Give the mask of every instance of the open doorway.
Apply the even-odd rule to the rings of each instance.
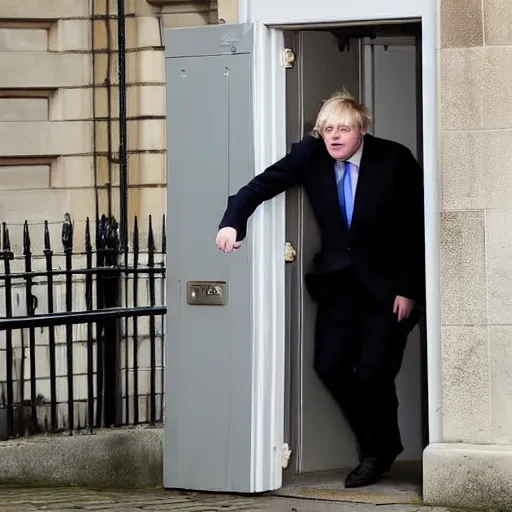
[[[295,53],[295,63],[287,72],[287,145],[298,140],[312,128],[320,102],[336,91],[346,89],[370,109],[373,119],[370,132],[375,136],[397,141],[408,147],[422,165],[421,58],[421,23],[392,24],[327,28],[285,32],[285,45]],[[327,488],[331,497],[336,490],[342,491],[345,472],[358,463],[355,440],[341,412],[318,378],[313,368],[315,307],[305,288],[303,278],[306,267],[319,247],[319,238],[315,221],[306,197],[299,188],[287,193],[287,240],[295,247],[297,258],[287,266],[287,344],[285,441],[291,449],[291,456],[285,473],[283,494],[294,488],[299,495],[306,487],[310,496]],[[397,383],[397,391],[400,403],[399,417],[404,449],[393,470],[380,484],[366,489],[375,493],[375,487],[386,488],[392,501],[396,502],[395,490],[403,496],[404,489],[410,492],[411,499],[420,492],[422,452],[428,441],[426,382],[426,341],[425,322],[423,317],[410,335]],[[358,495],[364,494],[365,489],[358,489]]]

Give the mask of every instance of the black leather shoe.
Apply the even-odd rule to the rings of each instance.
[[[377,458],[370,457],[368,458],[364,458],[358,466],[347,475],[345,482],[345,488],[356,488],[370,485],[378,482],[387,469],[387,466]]]

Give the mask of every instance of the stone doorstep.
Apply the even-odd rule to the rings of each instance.
[[[485,510],[501,511],[512,510],[512,445],[480,445],[441,443],[429,445],[424,453],[423,472],[423,497],[426,504],[432,504],[465,508],[479,508]]]

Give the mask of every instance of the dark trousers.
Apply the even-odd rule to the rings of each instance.
[[[315,340],[315,369],[318,375],[343,411],[358,440],[362,457],[380,457],[392,460],[403,450],[398,423],[398,403],[395,385],[395,378],[400,367],[407,336],[414,325],[399,324],[392,309],[386,310],[370,296],[354,270],[350,268],[334,276],[331,285],[336,286],[337,292],[330,300],[318,304]]]

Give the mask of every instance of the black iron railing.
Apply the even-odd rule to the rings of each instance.
[[[33,251],[30,225],[25,221],[21,254],[16,255],[12,247],[8,225],[2,224],[2,246],[0,257],[4,267],[0,277],[0,439],[43,432],[69,431],[145,423],[153,424],[163,420],[163,347],[165,304],[165,218],[162,219],[160,246],[158,251],[151,216],[148,223],[146,244],[142,249],[138,220],[134,219],[131,247],[121,247],[116,220],[103,217],[96,223],[95,248],[91,234],[91,222],[85,221],[83,247],[74,248],[74,224],[67,213],[61,229],[62,251],[53,252],[48,221],[43,224],[44,244],[41,254]]]

